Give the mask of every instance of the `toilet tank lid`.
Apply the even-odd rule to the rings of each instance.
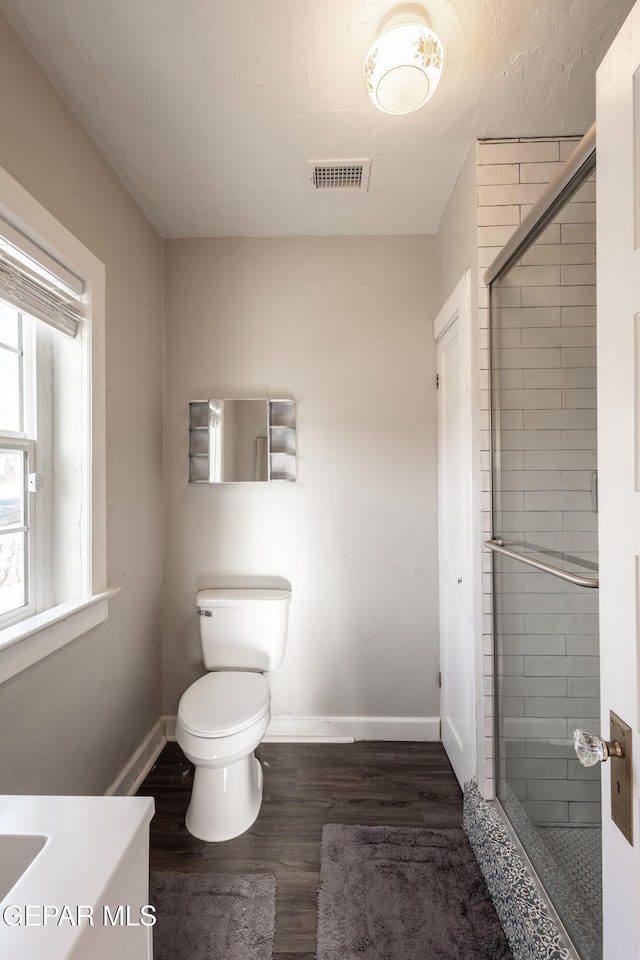
[[[269,602],[289,602],[292,591],[283,589],[243,588],[210,588],[198,592],[196,596],[196,606],[200,609],[208,609],[214,607],[225,607],[244,606]]]

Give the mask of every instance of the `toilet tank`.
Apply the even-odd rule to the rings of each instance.
[[[262,672],[272,671],[279,667],[283,661],[287,636],[288,616],[291,591],[282,589],[213,588],[199,591],[196,596],[196,601],[204,663],[207,670],[244,670]]]

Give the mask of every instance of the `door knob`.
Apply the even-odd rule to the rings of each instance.
[[[611,818],[630,844],[633,845],[633,819],[634,803],[632,765],[632,728],[610,710],[610,740],[605,740],[600,736],[578,730],[574,731],[574,747],[579,762],[587,768],[611,758],[610,773]]]
[[[590,767],[599,762],[603,762],[612,757],[622,758],[625,754],[622,744],[617,740],[607,741],[598,735],[575,729],[574,734],[574,748],[579,762],[585,767]]]

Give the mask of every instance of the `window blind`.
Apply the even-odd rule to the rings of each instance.
[[[82,293],[83,283],[60,266],[57,270],[57,263],[43,251],[39,250],[25,238],[25,245],[14,242],[16,231],[7,224],[0,221],[0,298],[22,311],[46,323],[67,336],[75,337],[83,315]]]

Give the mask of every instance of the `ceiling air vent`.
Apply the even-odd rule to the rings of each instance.
[[[359,159],[357,160],[337,160],[307,161],[309,187],[311,194],[328,193],[366,193],[368,189],[372,159]]]

